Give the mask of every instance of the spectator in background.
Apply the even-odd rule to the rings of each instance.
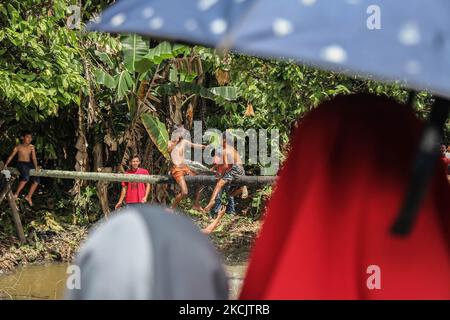
[[[150,183],[132,182],[122,182],[122,190],[118,201],[115,207],[117,209],[123,205],[123,201],[125,201],[127,205],[132,204],[143,203],[147,202],[148,197],[150,190]],[[146,169],[140,168],[140,158],[137,154],[130,159],[131,169],[126,172],[126,174],[132,174],[149,175],[149,173]]]

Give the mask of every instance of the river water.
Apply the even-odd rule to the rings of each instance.
[[[2,275],[0,275],[0,299],[62,299],[64,295],[67,274],[66,272],[68,264],[62,263],[53,263],[49,264],[20,266],[13,272]],[[246,268],[246,264],[239,264],[241,265],[225,266],[225,269],[229,278],[230,299],[236,299],[239,293]]]

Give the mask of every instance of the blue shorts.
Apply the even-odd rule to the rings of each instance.
[[[17,161],[17,168],[20,173],[20,180],[23,181],[29,181],[30,179],[30,170],[35,168],[33,164],[34,163],[29,162]],[[32,177],[31,179],[33,182],[40,183],[40,178],[38,177]]]

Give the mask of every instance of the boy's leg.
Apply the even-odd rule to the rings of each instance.
[[[244,186],[237,188],[232,191],[230,195],[233,197],[235,197],[242,194],[245,186]]]
[[[234,192],[229,190],[231,189],[229,187],[228,185],[228,197],[227,210],[226,208],[227,213],[234,215],[235,213],[235,202],[233,194]]]
[[[219,179],[216,185],[209,202],[207,206],[204,209],[205,212],[209,212],[212,208],[214,206],[215,200],[220,191],[225,185],[227,182],[227,181],[223,179]]]
[[[175,177],[175,179],[180,188],[180,191],[176,196],[174,200],[172,205],[172,209],[175,209],[183,198],[185,198],[188,194],[188,190],[187,185],[183,174],[179,176]]]
[[[14,197],[17,198],[18,198],[18,197],[20,193],[27,183],[28,181],[21,180],[18,185],[16,192],[14,193]]]
[[[31,186],[28,194],[25,198],[25,199],[29,204],[31,206],[33,205],[32,198],[32,197],[38,186],[39,185],[38,182],[34,181]]]
[[[193,208],[194,210],[201,211],[200,200],[203,189],[203,187],[199,187],[196,192],[195,197],[195,202]]]
[[[215,200],[215,204],[213,209],[213,213],[209,216],[213,217],[217,217],[216,216],[219,212],[222,206],[222,198],[223,190],[220,190]]]
[[[27,163],[19,162],[17,164],[17,168],[19,171],[20,175],[20,179],[16,192],[14,193],[14,197],[17,198],[22,190],[25,186],[29,180],[30,178],[29,174],[30,168]]]

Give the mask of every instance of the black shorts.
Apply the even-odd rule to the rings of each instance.
[[[29,181],[30,179],[30,170],[35,168],[33,164],[34,163],[28,162],[18,161],[17,164],[17,168],[20,173],[20,180],[23,181]],[[33,182],[40,183],[40,178],[38,177],[32,177],[31,179]]]

